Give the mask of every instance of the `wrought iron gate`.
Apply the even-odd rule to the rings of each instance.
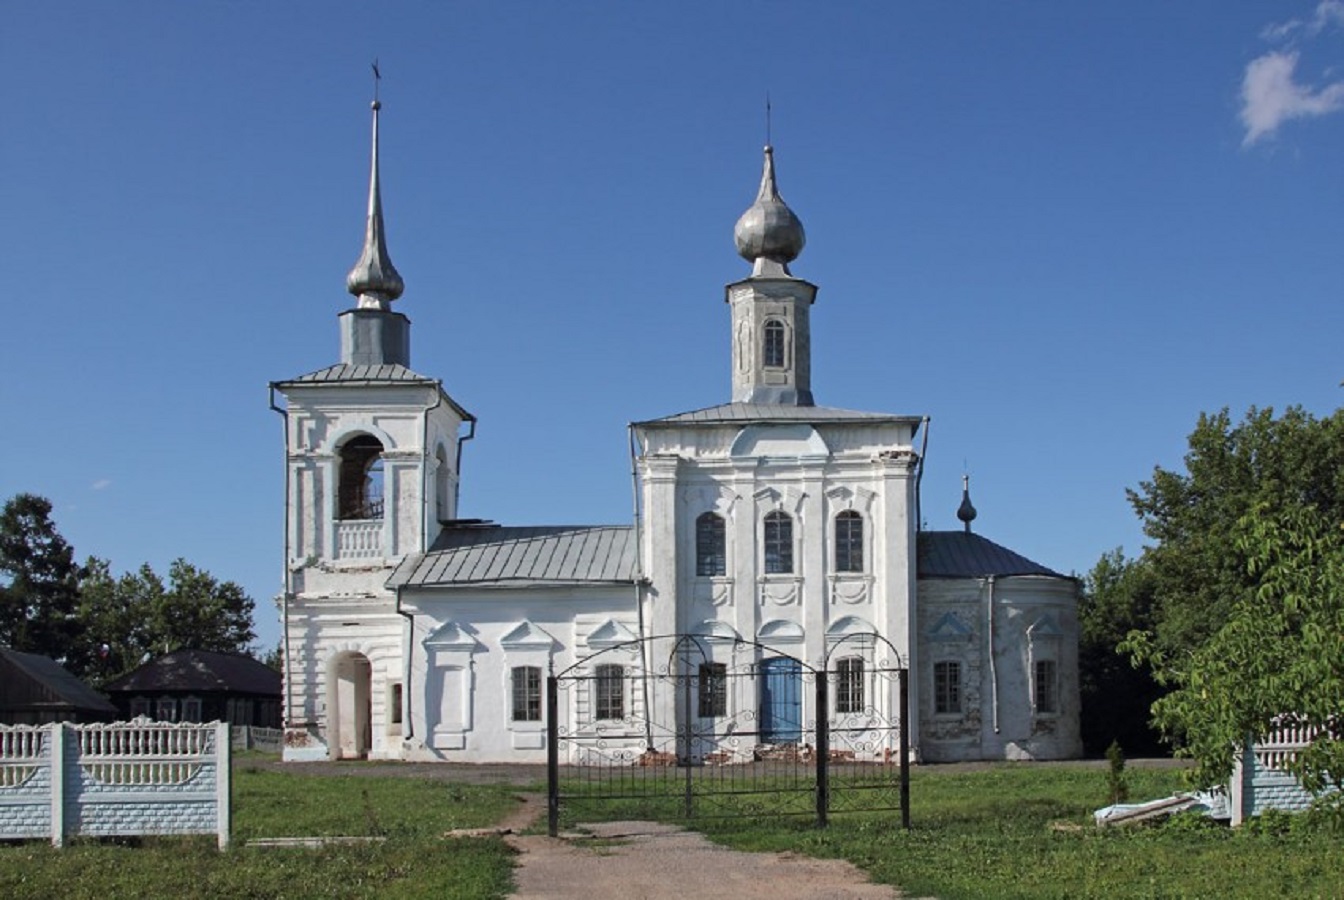
[[[821,668],[759,642],[699,635],[651,637],[612,645],[547,678],[549,831],[557,834],[561,805],[578,809],[601,805],[593,814],[694,819],[788,815],[813,817],[823,827],[832,814],[900,809],[904,827],[909,825],[907,670],[895,648],[878,634],[851,634],[832,642]]]

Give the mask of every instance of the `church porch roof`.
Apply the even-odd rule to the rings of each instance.
[[[634,529],[629,526],[533,526],[509,527],[486,525],[445,528],[428,552],[409,556],[400,563],[386,584],[390,588],[413,588],[468,585],[518,587],[535,584],[629,584],[635,580],[636,556]]]

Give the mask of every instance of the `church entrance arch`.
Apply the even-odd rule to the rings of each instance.
[[[371,664],[366,656],[357,652],[343,652],[333,657],[329,670],[327,707],[329,718],[328,733],[332,759],[359,759],[367,757],[372,743],[371,710]]]
[[[685,819],[757,817],[765,815],[807,816],[824,825],[832,813],[899,809],[908,828],[908,686],[905,661],[889,641],[877,633],[845,634],[833,641],[824,659],[815,665],[763,643],[742,639],[729,629],[710,629],[695,633],[638,638],[613,644],[548,677],[546,698],[549,829],[557,835],[562,805],[576,816],[605,814],[596,807],[611,804],[679,812]]]

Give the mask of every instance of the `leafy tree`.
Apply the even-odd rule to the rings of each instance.
[[[50,517],[52,506],[46,498],[30,494],[18,494],[6,502],[0,516],[0,588],[0,643],[16,650],[41,654],[60,660],[65,659],[78,631],[77,613],[80,570],[74,560],[73,551],[56,529]]]
[[[1308,789],[1344,788],[1344,547],[1344,530],[1338,517],[1312,505],[1281,506],[1261,501],[1233,524],[1235,553],[1245,561],[1255,589],[1232,598],[1222,621],[1209,638],[1187,652],[1168,652],[1153,633],[1135,633],[1128,644],[1138,658],[1152,665],[1156,678],[1173,689],[1153,706],[1156,720],[1165,733],[1184,742],[1184,753],[1196,759],[1195,779],[1203,786],[1224,783],[1233,770],[1235,747],[1250,739],[1264,739],[1276,725],[1311,726],[1320,731],[1310,747],[1290,766]]]
[[[1159,733],[1149,724],[1151,704],[1164,692],[1146,667],[1136,666],[1119,647],[1131,630],[1151,628],[1153,621],[1153,580],[1144,560],[1127,559],[1119,548],[1103,555],[1086,577],[1079,608],[1080,632],[1079,663],[1082,706],[1081,731],[1086,752],[1098,757],[1115,741],[1132,756],[1164,753]]]
[[[1152,626],[1142,627],[1151,646],[1169,655],[1197,650],[1222,627],[1238,604],[1252,599],[1259,585],[1238,542],[1240,521],[1255,508],[1273,514],[1309,507],[1338,522],[1344,509],[1344,409],[1320,420],[1298,407],[1292,407],[1276,418],[1272,409],[1250,409],[1242,422],[1233,425],[1226,409],[1214,415],[1202,414],[1190,438],[1184,473],[1159,469],[1128,496],[1153,544],[1141,559],[1153,584]]]
[[[256,636],[251,623],[255,603],[236,582],[221,582],[209,573],[180,558],[171,563],[167,591],[151,591],[148,598],[149,640],[158,653],[183,648],[245,653]],[[153,574],[146,565],[141,573]]]

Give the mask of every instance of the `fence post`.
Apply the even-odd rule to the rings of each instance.
[[[66,727],[64,723],[54,723],[47,726],[50,737],[50,750],[49,755],[51,795],[50,818],[52,845],[59,848],[63,846],[65,830],[65,795],[66,783],[65,748],[65,731]]]
[[[231,828],[231,765],[232,745],[230,725],[226,722],[217,722],[215,726],[216,762],[216,780],[217,834],[218,846],[221,851],[227,849],[230,840]]]
[[[908,725],[909,712],[908,669],[902,667],[899,671],[899,754],[900,776],[900,800],[902,828],[910,830],[909,746]]]
[[[816,693],[816,722],[817,760],[816,805],[818,826],[824,828],[828,825],[829,787],[829,735],[828,670],[823,668],[817,672]]]
[[[558,736],[558,683],[556,675],[548,675],[546,704],[547,712],[547,788],[548,834],[553,838],[558,836],[559,815]]]
[[[678,748],[679,757],[678,764],[684,766],[684,817],[691,820],[694,813],[693,790],[691,762],[691,717],[693,713],[691,691],[690,663],[683,656],[680,675],[683,685],[683,713],[676,729],[683,737],[682,746]]]

